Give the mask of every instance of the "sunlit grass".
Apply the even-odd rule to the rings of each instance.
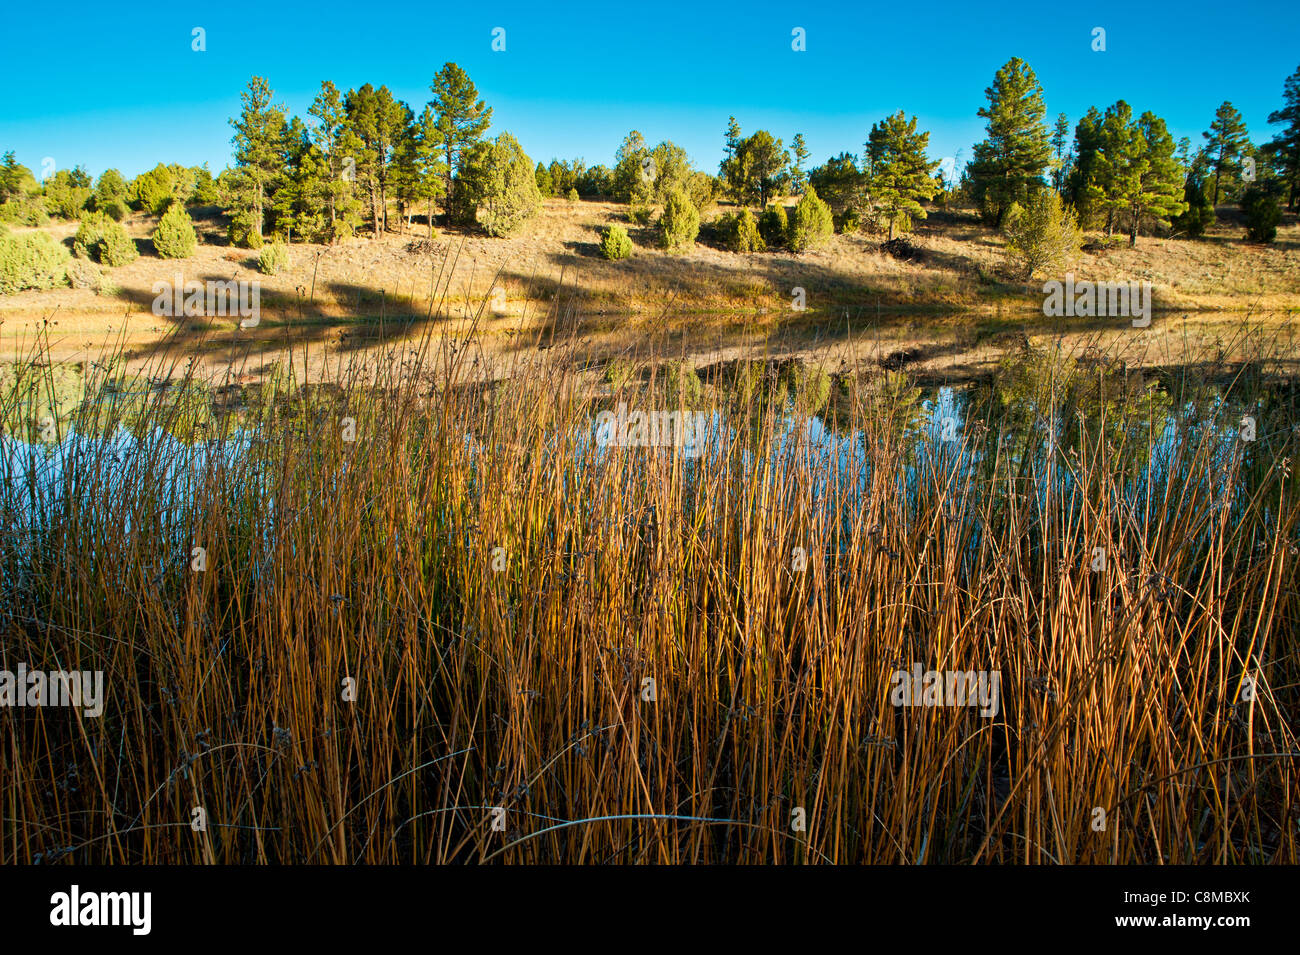
[[[630,354],[595,388],[562,344],[484,384],[472,346],[427,334],[377,368],[339,366],[331,382],[303,387],[287,370],[235,395],[173,368],[125,405],[113,401],[111,357],[42,446],[42,354],[27,356],[31,386],[5,392],[4,420],[29,424],[1,446],[3,667],[105,671],[107,706],[96,720],[69,709],[15,709],[0,714],[3,859],[81,862],[696,862],[1297,863],[1297,592],[1296,395],[1289,385],[1246,374],[1211,398],[1202,382],[1160,382],[1161,394],[1088,367],[1065,387],[1053,376],[1069,363],[1016,364],[968,403],[953,443],[925,429],[918,393],[902,375],[836,380],[797,365],[746,363],[697,387],[674,355]],[[690,404],[735,426],[692,459],[681,448],[595,447],[593,417],[620,399],[647,410]],[[890,674],[920,661],[926,669],[999,670],[1003,697],[995,719],[968,708],[891,706]],[[839,444],[833,453],[785,420],[789,409],[822,415]],[[1232,440],[1238,408],[1261,407],[1256,441]],[[123,427],[140,441],[94,445]],[[190,828],[196,806],[206,810],[206,832]],[[806,810],[806,832],[791,829],[794,809]]]

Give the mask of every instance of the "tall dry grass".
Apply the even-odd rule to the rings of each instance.
[[[7,439],[3,446],[3,667],[105,671],[107,701],[99,719],[53,707],[0,710],[0,856],[9,862],[307,863],[398,862],[1297,863],[1298,500],[1294,393],[1261,381],[1237,383],[1239,400],[1273,396],[1256,442],[1230,441],[1208,424],[1183,425],[1163,444],[1159,427],[1121,419],[1141,401],[1036,402],[1032,421],[1066,421],[1053,445],[1040,422],[1014,431],[996,401],[969,407],[955,444],[907,432],[914,404],[837,384],[830,404],[841,441],[830,454],[803,430],[784,427],[780,402],[709,387],[702,404],[737,425],[731,442],[714,435],[698,459],[677,448],[596,448],[592,416],[620,398],[641,409],[676,405],[652,354],[635,356],[644,374],[601,396],[561,344],[492,385],[478,381],[473,346],[429,335],[400,345],[382,367],[340,364],[331,383],[307,388],[281,376],[240,407],[196,414],[186,374],[137,394],[129,425],[143,440],[108,443],[124,407],[100,384],[54,452]],[[996,718],[967,707],[898,708],[890,703],[891,672],[921,662],[926,669],[1000,671],[1002,698]],[[194,547],[206,549],[207,570],[192,570]]]

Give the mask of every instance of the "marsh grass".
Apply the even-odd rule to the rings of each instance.
[[[294,863],[412,862],[1297,863],[1297,528],[1295,389],[1257,375],[1239,375],[1226,389],[1236,407],[1267,402],[1255,443],[1225,440],[1230,404],[1198,384],[1165,382],[1169,403],[1150,400],[1146,384],[1105,392],[1106,374],[1005,371],[1001,384],[969,403],[955,444],[917,427],[919,392],[898,372],[867,382],[779,364],[693,380],[676,355],[628,354],[598,388],[563,343],[485,383],[472,343],[424,334],[379,365],[342,365],[327,383],[304,387],[288,371],[239,396],[167,368],[123,412],[101,375],[46,445],[3,439],[3,667],[104,671],[108,698],[101,718],[53,707],[0,711],[0,854],[7,862]],[[620,398],[645,409],[689,402],[738,425],[691,460],[678,448],[598,448],[591,439],[593,415]],[[1002,706],[994,719],[967,707],[895,708],[889,675],[918,661],[927,669],[1000,671]],[[27,421],[43,396],[40,349],[25,359],[29,386],[6,392],[5,420]],[[830,452],[789,414],[820,414],[835,436]],[[807,831],[791,831],[794,808],[806,809]],[[192,570],[192,548],[206,549],[207,570]],[[190,827],[195,807],[206,810],[206,831]]]

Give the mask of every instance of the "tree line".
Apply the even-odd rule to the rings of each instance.
[[[789,146],[767,129],[745,135],[734,116],[727,121],[717,175],[695,168],[683,148],[667,140],[651,147],[635,129],[619,145],[612,169],[577,159],[534,163],[508,131],[490,137],[492,112],[463,68],[448,62],[434,75],[419,113],[384,86],[342,90],[325,80],[303,120],[276,103],[267,79],[255,76],[242,93],[240,115],[231,119],[235,163],[215,177],[204,167],[160,165],[130,181],[111,168],[95,181],[80,167],[55,171],[41,183],[8,152],[0,165],[0,220],[36,225],[50,215],[75,220],[90,211],[120,221],[130,208],[161,215],[172,206],[217,206],[227,215],[231,242],[258,248],[269,235],[288,241],[334,242],[367,230],[373,235],[413,229],[419,215],[432,235],[435,219],[509,236],[540,210],[542,197],[603,198],[628,203],[630,220],[648,224],[657,208],[668,246],[671,229],[693,237],[702,213],[721,199],[740,209],[722,219],[732,246],[748,250],[787,244],[782,197],[799,197],[818,236],[823,218],[841,231],[905,232],[932,202],[970,202],[993,227],[1003,228],[1046,191],[1055,195],[1083,227],[1126,234],[1131,244],[1145,231],[1199,236],[1214,219],[1214,207],[1224,201],[1241,203],[1254,238],[1272,238],[1283,200],[1294,211],[1300,189],[1300,68],[1283,82],[1283,106],[1267,118],[1282,129],[1269,143],[1253,144],[1239,111],[1228,101],[1219,107],[1198,148],[1174,140],[1163,119],[1149,109],[1139,114],[1125,101],[1089,109],[1072,128],[1062,113],[1048,129],[1043,90],[1029,64],[1015,57],[998,70],[978,112],[987,131],[966,164],[945,174],[928,154],[929,134],[901,110],[872,125],[859,155],[845,151],[810,169],[805,138],[796,133]]]

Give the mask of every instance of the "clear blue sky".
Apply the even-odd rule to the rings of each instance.
[[[929,0],[913,3],[640,2],[636,0],[443,4],[432,2],[197,3],[151,7],[73,1],[52,6],[23,1],[7,8],[0,48],[6,90],[0,112],[0,151],[12,149],[39,177],[45,156],[61,168],[84,164],[94,175],[113,165],[130,177],[161,161],[224,167],[230,160],[230,118],[238,111],[240,91],[253,74],[264,75],[290,112],[303,115],[324,78],[346,88],[384,83],[417,111],[429,98],[428,81],[445,60],[464,66],[493,110],[493,132],[511,130],[534,160],[578,156],[608,165],[625,132],[637,127],[651,144],[668,138],[685,147],[698,166],[715,173],[728,116],[734,114],[746,133],[765,127],[787,143],[803,131],[815,164],[843,150],[859,152],[873,121],[902,108],[931,132],[931,157],[969,156],[983,129],[976,112],[997,67],[1016,54],[1030,62],[1045,89],[1049,120],[1063,110],[1073,124],[1086,108],[1125,98],[1137,113],[1150,108],[1166,119],[1175,137],[1199,139],[1220,102],[1230,100],[1242,111],[1254,142],[1272,138],[1266,115],[1280,106],[1283,80],[1300,65],[1300,11],[1295,0],[1061,3],[1000,0],[985,4]],[[1107,29],[1107,52],[1090,49],[1095,26]],[[807,52],[791,51],[791,30],[806,29]],[[193,27],[206,29],[206,52],[191,51]],[[506,29],[506,52],[490,50],[494,27]]]

